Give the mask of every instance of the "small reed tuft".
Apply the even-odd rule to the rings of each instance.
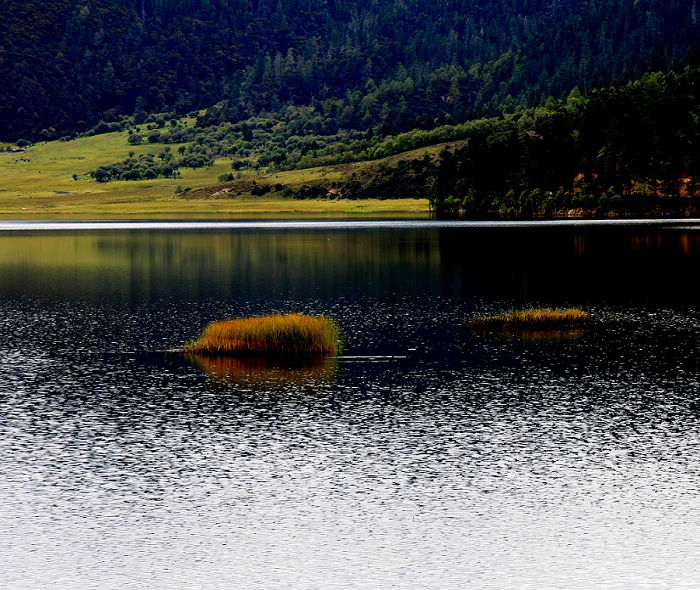
[[[333,321],[322,316],[309,316],[298,314],[289,314],[235,319],[213,322],[206,327],[199,338],[185,345],[185,351],[191,353],[223,355],[279,354],[283,355],[338,354],[340,347],[339,333]]]
[[[511,330],[515,329],[554,328],[565,328],[585,324],[590,321],[590,314],[579,308],[548,308],[511,309],[498,314],[474,317],[469,322],[469,328],[481,329],[494,328]]]

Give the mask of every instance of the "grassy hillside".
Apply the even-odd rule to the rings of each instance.
[[[213,167],[200,169],[180,168],[181,178],[159,178],[155,180],[96,182],[87,175],[99,166],[122,160],[132,151],[137,155],[157,152],[163,147],[151,144],[128,145],[126,132],[115,132],[67,141],[55,141],[39,143],[20,153],[0,153],[0,214],[28,218],[60,216],[82,217],[119,216],[174,216],[325,215],[340,216],[358,214],[386,216],[403,215],[419,216],[428,214],[428,198],[350,200],[342,197],[341,191],[333,190],[333,186],[351,179],[372,177],[379,168],[392,169],[402,160],[408,161],[423,158],[426,153],[434,155],[440,150],[439,146],[417,150],[377,161],[271,173],[245,171],[233,182],[220,183],[217,178],[230,172],[230,159],[217,159]],[[314,194],[318,198],[298,198]]]
[[[696,215],[698,208],[700,123],[697,100],[700,83],[700,69],[687,67],[682,72],[654,73],[622,86],[593,91],[586,97],[574,91],[567,98],[499,117],[385,137],[338,138],[323,148],[313,137],[292,136],[272,119],[256,119],[237,126],[226,123],[202,127],[200,119],[158,120],[126,129],[69,140],[36,144],[25,151],[0,152],[0,214],[33,217],[60,215],[83,216],[291,215],[428,215],[430,202],[436,215],[523,218],[578,215]],[[304,161],[295,166],[268,157],[271,151],[282,150],[284,140],[292,143],[286,147],[301,152],[299,141],[306,141]]]

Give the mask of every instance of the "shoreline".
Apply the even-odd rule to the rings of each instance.
[[[442,229],[500,229],[571,228],[609,228],[656,227],[700,229],[700,219],[596,219],[475,221],[459,220],[410,219],[306,219],[302,218],[292,219],[165,219],[161,220],[131,219],[117,219],[107,220],[94,218],[78,220],[63,219],[43,220],[34,219],[20,220],[0,219],[0,232],[27,231],[136,230],[255,230],[268,231],[293,229],[298,230],[312,230],[411,229],[421,230]]]
[[[302,199],[246,196],[229,199],[183,199],[173,198],[140,200],[136,197],[130,200],[101,202],[97,199],[54,197],[47,199],[29,197],[28,201],[38,201],[31,207],[26,201],[13,206],[0,202],[0,221],[62,221],[103,220],[108,221],[131,220],[141,221],[156,220],[226,221],[287,219],[292,220],[355,220],[359,221],[380,220],[433,220],[437,219],[429,207],[428,199],[405,198],[387,199]],[[699,220],[697,212],[687,209],[680,215],[678,207],[667,210],[610,213],[598,213],[594,210],[572,209],[552,214],[521,218],[493,215],[478,218],[460,217],[445,217],[440,220],[483,224],[512,224],[559,222],[583,223],[590,222],[673,222]]]
[[[395,218],[427,219],[431,216],[427,199],[371,199],[363,200],[341,199],[332,200],[320,199],[245,198],[223,199],[177,199],[131,200],[120,202],[100,202],[96,199],[62,199],[58,202],[52,198],[39,200],[36,204],[24,202],[9,207],[7,202],[0,204],[0,219],[18,220],[23,219],[171,219],[176,218],[199,219],[283,218],[342,218],[361,219],[378,218],[382,219]]]

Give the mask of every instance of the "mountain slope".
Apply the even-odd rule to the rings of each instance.
[[[125,0],[0,0],[0,138],[50,138],[87,130],[99,120],[118,120],[121,115],[137,113],[137,122],[147,112],[185,112],[224,101],[228,120],[237,121],[265,111],[279,112],[288,104],[305,105],[331,101],[336,128],[365,129],[375,127],[384,134],[464,120],[473,116],[532,104],[549,95],[558,96],[577,85],[582,91],[680,61],[694,49],[700,36],[696,0],[446,0],[441,2],[352,0]]]

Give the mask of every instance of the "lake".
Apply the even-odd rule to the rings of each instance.
[[[700,583],[700,363],[700,224],[692,222],[448,223],[408,222],[106,223],[0,222],[0,577],[7,588],[494,588],[697,588]],[[292,311],[327,314],[337,320],[345,346],[342,357],[286,365],[264,360],[210,359],[173,353],[210,321],[229,317]],[[599,318],[592,329],[567,333],[491,334],[470,332],[465,325],[471,315],[525,305],[580,305]]]

